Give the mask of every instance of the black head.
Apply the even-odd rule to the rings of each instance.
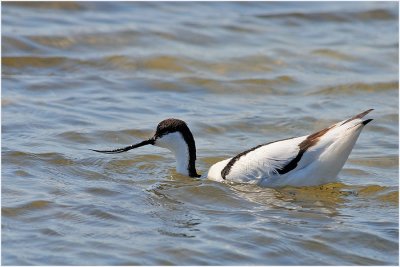
[[[172,133],[177,132],[181,134],[186,143],[189,150],[189,161],[188,168],[189,176],[194,177],[201,177],[197,173],[195,168],[196,154],[196,148],[194,138],[188,126],[184,121],[179,119],[170,118],[162,121],[158,124],[156,131],[153,138],[154,141],[157,142],[157,139],[161,138],[166,135]]]
[[[147,145],[151,145],[162,146],[160,145],[165,138],[168,134],[175,133],[180,133],[184,140],[188,148],[189,156],[189,160],[187,168],[188,173],[190,177],[201,177],[197,173],[195,168],[196,154],[196,148],[194,139],[192,134],[190,130],[185,122],[178,119],[170,118],[160,122],[157,127],[156,131],[153,137],[149,138],[149,139],[133,145],[113,150],[94,150],[92,151],[103,153],[112,154],[125,152],[130,150],[136,148]]]
[[[183,135],[190,133],[191,135],[191,133],[187,125],[184,121],[178,119],[170,118],[162,121],[158,124],[155,135],[154,136],[155,139],[162,137],[164,135],[175,132],[179,132]]]

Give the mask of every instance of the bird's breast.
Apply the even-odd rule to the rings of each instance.
[[[219,182],[228,181],[240,183],[257,183],[266,175],[262,161],[256,166],[252,165],[241,164],[235,171],[235,175],[229,175],[225,177],[222,177],[223,170],[228,164],[232,158],[230,158],[225,160],[218,162],[211,166],[207,174],[207,178]]]
[[[207,174],[207,178],[215,181],[220,182],[224,181],[224,180],[221,174],[222,171],[229,162],[232,159],[230,158],[216,163],[210,167]]]

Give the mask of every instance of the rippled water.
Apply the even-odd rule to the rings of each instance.
[[[326,265],[398,265],[398,70],[398,4],[394,2],[314,2],[222,3],[48,2],[14,3],[2,3],[2,265],[112,265],[116,264],[165,265],[285,265],[289,264]],[[131,144],[151,135],[159,121],[170,116],[186,120],[195,135],[198,149],[198,170],[203,174],[211,164],[256,145],[283,138],[306,134],[370,108],[376,109],[371,115],[375,120],[365,128],[339,177],[340,183],[316,187],[271,189],[247,185],[232,185],[181,176],[175,173],[173,156],[165,150],[152,147],[117,155],[103,155],[92,152],[87,148],[107,149]]]

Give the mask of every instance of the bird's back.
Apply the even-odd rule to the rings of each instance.
[[[245,151],[232,158],[217,163],[212,166],[208,173],[208,178],[217,181],[231,181],[241,183],[252,183],[270,187],[276,187],[289,185],[294,186],[309,186],[335,182],[339,173],[347,159],[364,125],[371,120],[363,121],[361,118],[372,110],[368,110],[353,117],[347,120],[342,121],[322,130],[306,136],[281,140],[261,145]]]

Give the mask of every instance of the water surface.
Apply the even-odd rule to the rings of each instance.
[[[8,3],[2,4],[2,264],[7,265],[344,265],[398,265],[398,4],[394,2],[316,2],[220,3],[50,2]],[[213,163],[261,143],[310,133],[370,108],[376,109],[370,115],[375,120],[365,128],[336,183],[317,187],[272,189],[246,185],[221,184],[202,179],[193,179],[175,173],[173,155],[159,148],[149,147],[119,155],[104,155],[91,152],[88,148],[105,149],[125,146],[151,136],[158,122],[169,117],[177,117],[188,122],[196,140],[198,154],[197,169],[204,174]]]

